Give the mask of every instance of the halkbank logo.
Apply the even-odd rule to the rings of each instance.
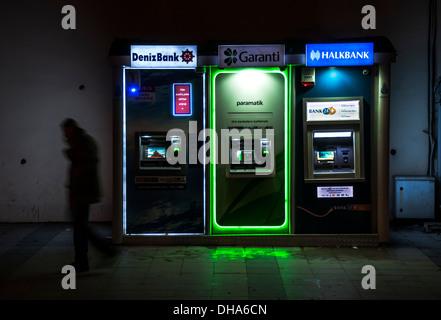
[[[373,43],[327,43],[323,44],[306,44],[306,66],[314,67],[325,66],[340,66],[363,65],[372,65],[374,60],[374,50]]]
[[[319,60],[320,58],[320,52],[318,49],[315,53],[314,50],[312,50],[310,54],[310,57],[313,62],[315,60],[313,59]]]

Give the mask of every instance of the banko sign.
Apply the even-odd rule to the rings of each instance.
[[[130,58],[131,60],[131,67],[144,68],[197,68],[197,46],[166,46],[132,45]]]
[[[312,67],[327,66],[344,66],[367,65],[372,65],[374,61],[374,48],[373,43],[327,43],[323,44],[306,44],[306,66]]]
[[[231,45],[222,45],[218,47],[218,64],[220,68],[252,67],[279,67],[285,65],[285,45],[245,45],[241,46]]]

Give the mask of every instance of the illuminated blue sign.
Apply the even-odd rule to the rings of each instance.
[[[323,66],[343,66],[366,65],[372,65],[374,60],[374,50],[373,43],[327,43],[323,44],[306,44],[306,66],[314,67]]]

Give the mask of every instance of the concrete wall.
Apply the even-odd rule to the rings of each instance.
[[[59,125],[65,117],[73,117],[99,142],[102,163],[101,170],[105,195],[102,203],[93,206],[92,220],[110,220],[112,208],[112,72],[107,60],[108,50],[115,37],[160,40],[185,39],[189,42],[210,39],[223,41],[270,42],[288,38],[321,39],[372,36],[387,36],[399,52],[396,64],[392,65],[391,112],[391,148],[397,149],[397,154],[391,157],[391,175],[426,175],[428,149],[427,136],[424,132],[427,128],[427,41],[429,1],[328,1],[318,0],[299,5],[297,1],[274,0],[270,2],[240,1],[235,2],[187,1],[131,1],[99,2],[93,1],[17,0],[3,4],[0,16],[2,49],[0,57],[0,221],[16,222],[63,221],[69,218],[67,214],[65,184],[68,163],[61,153],[64,146]],[[374,5],[377,13],[377,30],[364,30],[361,26],[361,7],[366,4]],[[75,5],[77,16],[77,30],[63,30],[61,8],[66,4]],[[79,85],[85,85],[85,90],[79,90]]]
[[[0,57],[0,113],[0,221],[16,222],[63,221],[69,219],[66,202],[67,161],[61,152],[66,146],[63,141],[60,124],[65,117],[72,117],[98,141],[102,163],[101,169],[105,195],[102,203],[93,206],[92,219],[107,220],[111,219],[112,179],[112,143],[111,139],[112,125],[111,74],[107,61],[107,52],[113,37],[85,29],[86,25],[78,21],[79,30],[68,32],[61,28],[61,6],[51,1],[17,1],[8,3],[1,13],[1,38],[3,42]],[[79,85],[84,85],[85,90],[79,90]],[[22,159],[27,162],[22,165]]]

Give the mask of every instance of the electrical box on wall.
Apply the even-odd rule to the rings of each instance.
[[[394,214],[395,218],[414,219],[434,219],[435,207],[434,209],[435,203],[434,199],[435,191],[435,178],[426,176],[394,176]]]

